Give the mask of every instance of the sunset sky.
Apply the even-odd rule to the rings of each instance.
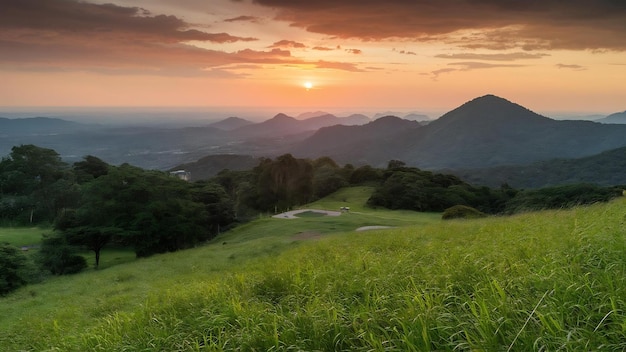
[[[0,106],[160,106],[253,107],[340,108],[433,111],[449,110],[480,95],[495,94],[540,112],[565,111],[588,113],[610,113],[626,110],[626,0],[387,0],[86,0],[0,0]]]

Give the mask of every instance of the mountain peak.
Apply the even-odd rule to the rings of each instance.
[[[283,120],[288,121],[286,120],[292,121],[290,120],[295,120],[295,118],[289,116],[283,113],[278,113],[278,114],[274,116],[271,120],[274,120],[279,121]]]
[[[533,123],[543,123],[552,122],[553,120],[538,114],[520,105],[503,98],[490,94],[476,98],[445,114],[435,121],[436,125],[444,126],[453,123],[462,123],[474,125],[493,125],[506,124],[511,125]]]

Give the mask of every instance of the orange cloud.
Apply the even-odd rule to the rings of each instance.
[[[135,7],[125,7],[112,4],[94,4],[73,0],[4,0],[0,14],[0,67],[11,69],[49,71],[84,70],[115,74],[193,75],[211,75],[217,77],[241,77],[216,67],[237,64],[302,64],[317,65],[316,62],[295,57],[288,51],[280,48],[302,48],[305,44],[285,40],[274,43],[271,51],[258,51],[249,49],[230,52],[193,46],[190,42],[207,42],[217,44],[256,41],[256,38],[237,36],[226,33],[209,33],[192,28],[190,24],[175,16],[153,15],[147,10]],[[358,70],[354,64],[329,63],[327,68],[351,71]],[[229,19],[235,21],[253,20],[250,15]]]
[[[306,48],[305,44],[294,41],[288,40],[283,40],[276,42],[269,46],[271,48],[295,48],[297,49],[302,48]]]

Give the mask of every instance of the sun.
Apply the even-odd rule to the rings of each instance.
[[[304,87],[308,90],[312,89],[313,87],[313,83],[309,81],[308,81],[304,83]]]

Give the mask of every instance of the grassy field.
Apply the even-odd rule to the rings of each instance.
[[[39,244],[44,233],[49,233],[50,229],[45,228],[31,227],[20,227],[16,228],[12,227],[0,227],[0,242],[7,242],[13,245],[18,247],[27,246],[35,246]]]
[[[366,209],[361,201],[367,189],[349,189],[308,207],[335,210],[340,206],[349,206],[352,212],[338,217],[307,217],[293,220],[263,218],[223,234],[211,244],[199,248],[142,259],[68,277],[58,277],[39,285],[28,286],[0,300],[0,350],[71,351],[169,351],[368,350],[422,351],[433,350],[466,351],[534,351],[626,350],[626,199],[587,207],[467,221],[441,222],[436,215]],[[398,228],[354,233],[358,226],[387,225]]]

